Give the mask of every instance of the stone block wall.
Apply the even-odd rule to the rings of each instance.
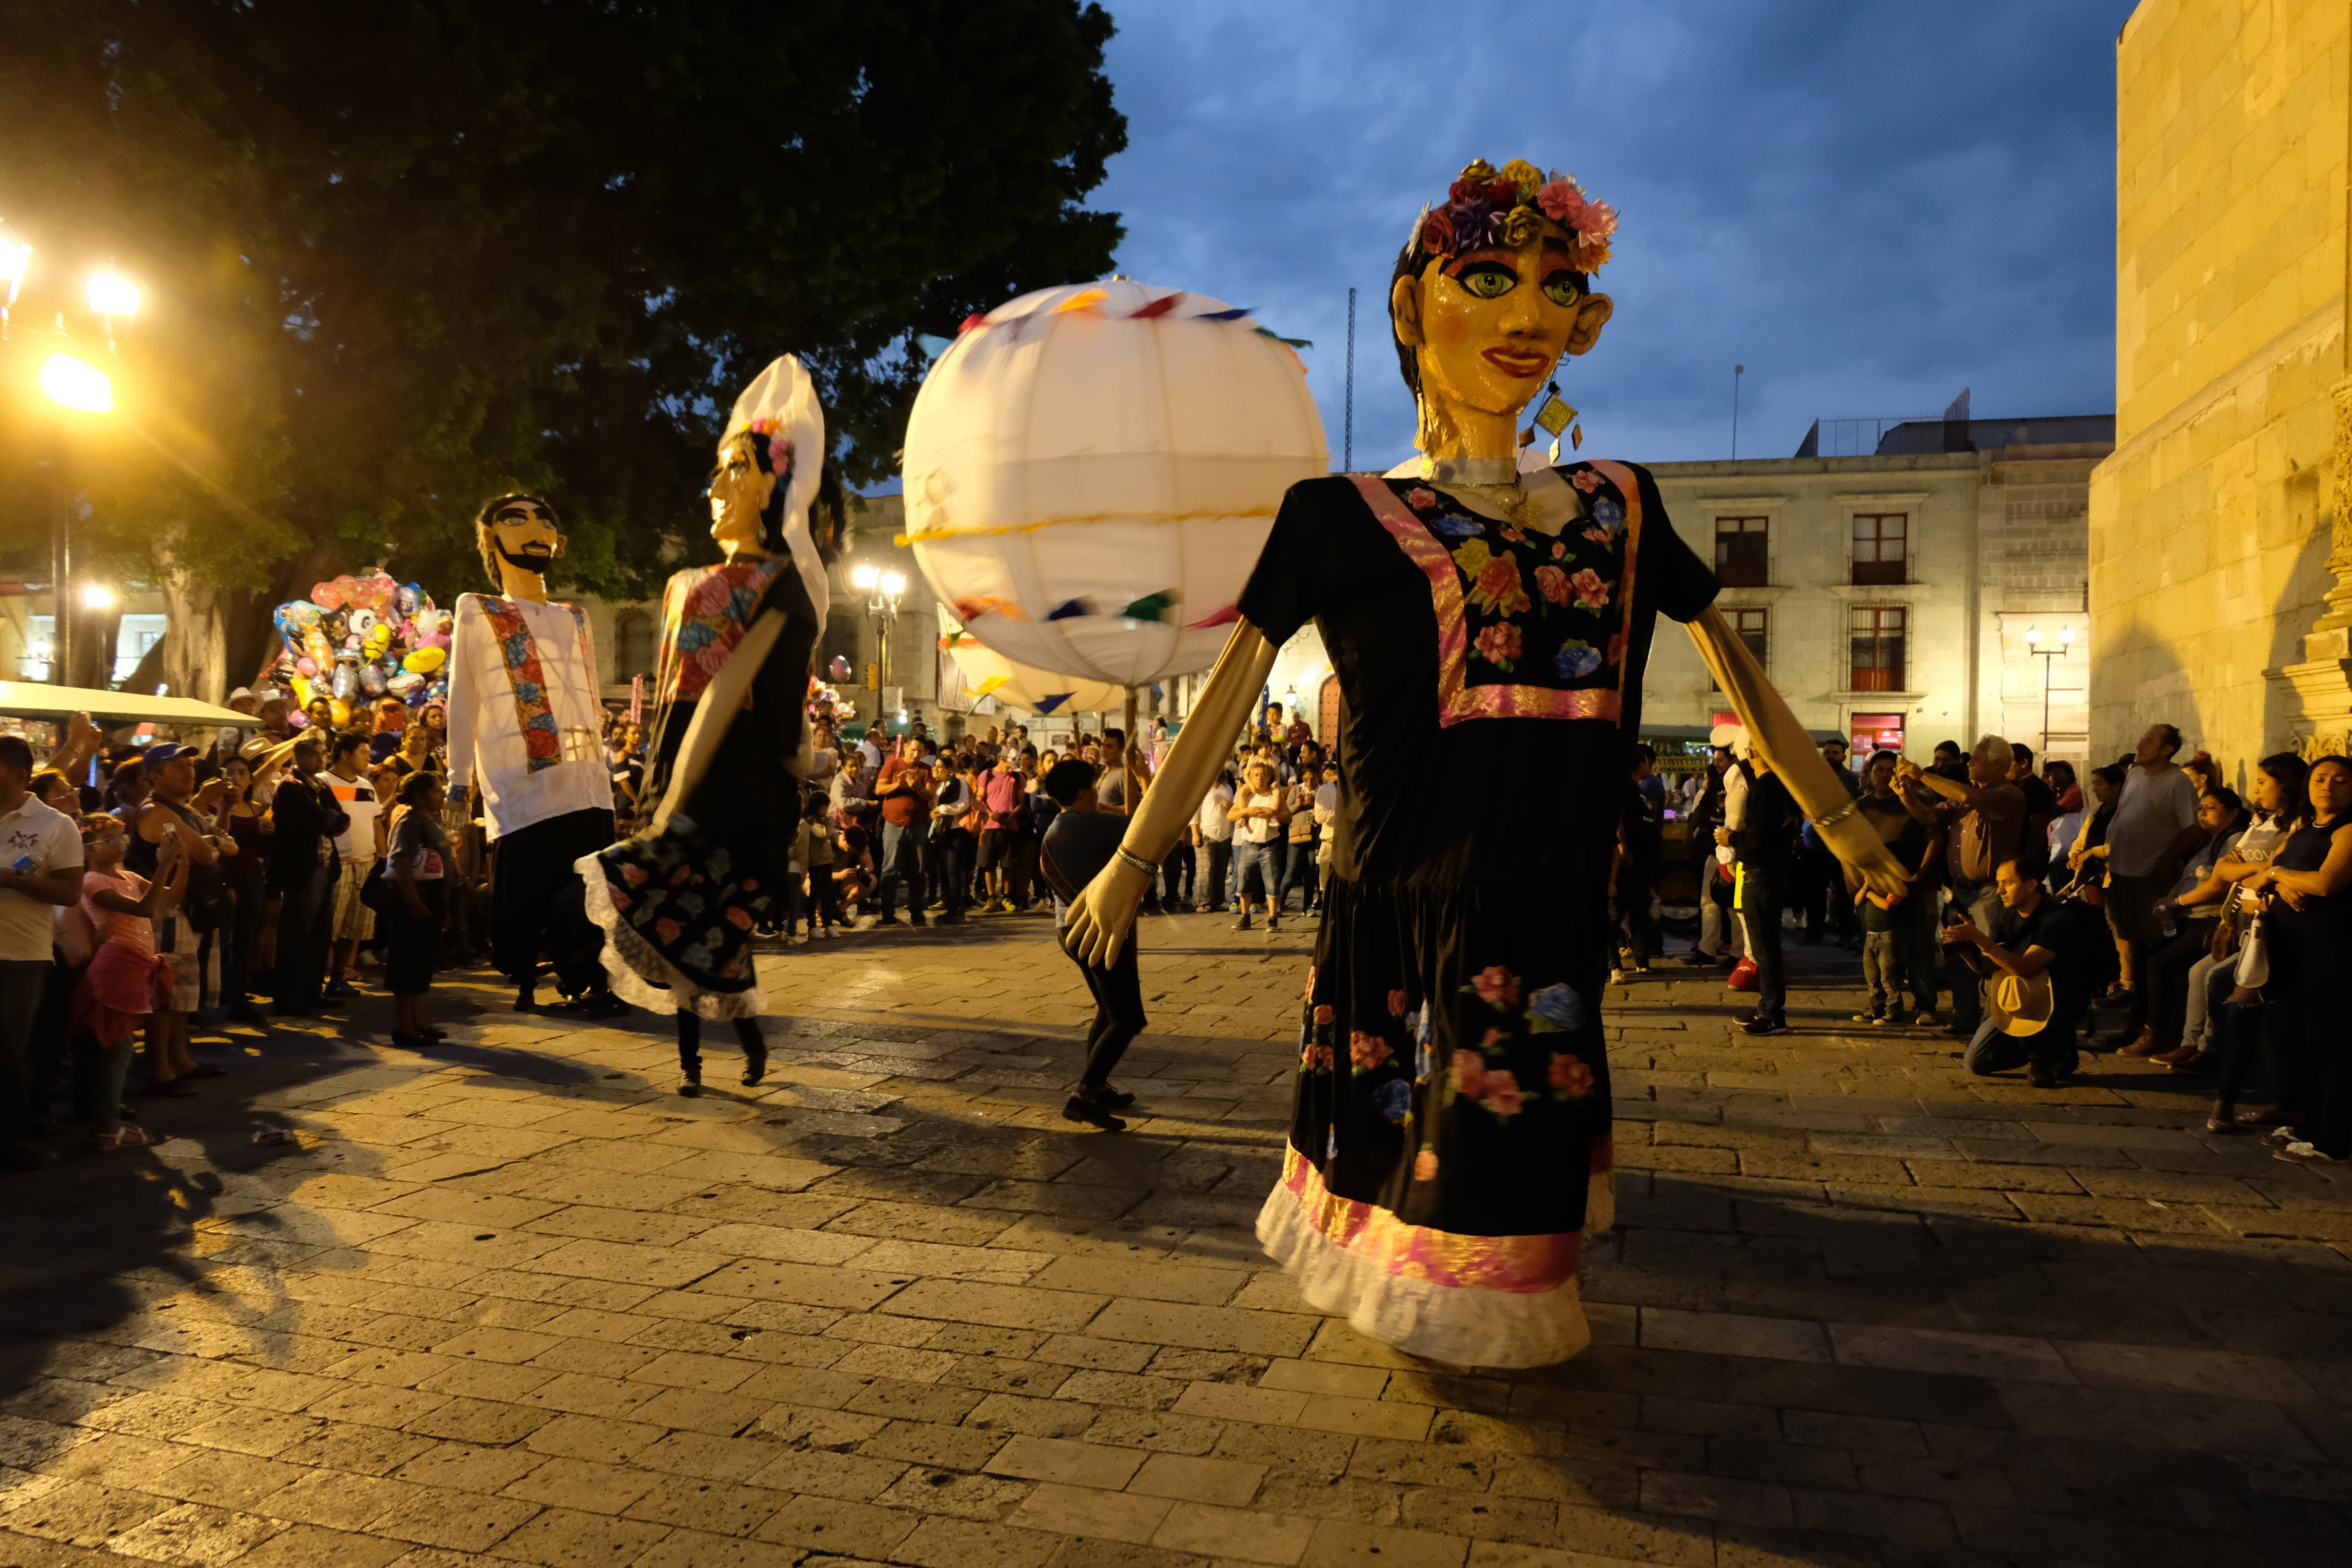
[[[2286,742],[2298,715],[2292,691],[2264,673],[2298,661],[2326,588],[2332,386],[2345,376],[2346,183],[2352,9],[2340,0],[2144,0],[2118,40],[2117,447],[2091,480],[2092,740],[2095,752],[2120,751],[2146,722],[2164,718],[2220,758],[2233,783],[2254,758]]]

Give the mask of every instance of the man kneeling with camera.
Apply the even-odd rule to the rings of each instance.
[[[1994,875],[2002,908],[1990,932],[1979,929],[1959,908],[1948,910],[1941,939],[1984,982],[1985,1016],[1964,1053],[1966,1067],[1981,1077],[2026,1065],[2031,1084],[2050,1089],[2077,1068],[2075,1032],[2089,1005],[2084,942],[2070,906],[2047,896],[2039,879],[2011,859],[2000,862]]]

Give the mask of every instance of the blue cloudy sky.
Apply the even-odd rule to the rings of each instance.
[[[1583,415],[1588,453],[1657,461],[1728,456],[1732,366],[1744,362],[1740,452],[1787,457],[1815,416],[1937,412],[1965,384],[1979,417],[2110,411],[2113,405],[2113,47],[2130,0],[1580,0],[1569,4],[1108,0],[1119,26],[1108,65],[1131,137],[1094,203],[1125,215],[1124,272],[1256,308],[1263,324],[1316,343],[1305,355],[1339,458],[1347,289],[1359,288],[1355,462],[1381,467],[1409,452],[1412,414],[1387,340],[1383,286],[1408,225],[1473,156],[1563,167],[1622,214],[1615,259],[1600,279],[1618,310],[1600,345],[1560,379]]]

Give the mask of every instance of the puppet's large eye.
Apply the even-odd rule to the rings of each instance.
[[[1554,303],[1564,306],[1575,304],[1581,293],[1575,272],[1561,268],[1547,275],[1540,285],[1543,291]]]
[[[1497,261],[1482,261],[1471,264],[1456,275],[1456,280],[1466,291],[1478,298],[1487,300],[1498,299],[1510,292],[1519,280],[1516,272]]]

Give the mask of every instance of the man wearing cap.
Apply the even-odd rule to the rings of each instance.
[[[534,1010],[537,971],[543,955],[554,957],[558,981],[596,1016],[625,1011],[604,986],[601,935],[585,915],[575,863],[612,846],[614,837],[614,795],[601,741],[604,711],[598,697],[595,658],[585,616],[573,605],[548,602],[544,574],[565,546],[553,507],[539,496],[511,494],[493,498],[480,508],[475,526],[483,565],[499,593],[461,595],[456,606],[447,695],[449,804],[463,814],[469,789],[478,788],[493,858],[491,931],[494,963],[517,985],[516,1010]]]
[[[2027,1064],[2030,1082],[2036,1088],[2053,1088],[2079,1065],[2074,1033],[2088,1005],[2086,949],[2069,906],[2047,897],[2038,878],[2026,872],[2013,857],[1997,866],[1995,879],[2002,910],[1988,933],[1957,909],[1948,914],[1942,942],[1987,980],[1985,1017],[1973,1035],[1963,1059],[1969,1071],[1983,1077]]]

